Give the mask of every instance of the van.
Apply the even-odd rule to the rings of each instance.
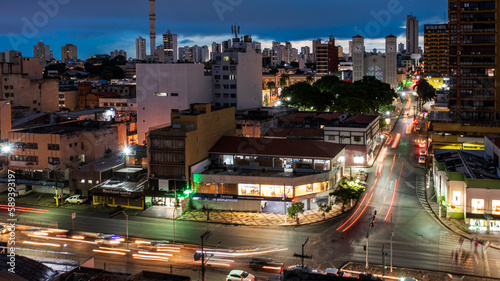
[[[22,197],[33,192],[31,185],[17,185],[16,187],[16,191],[14,193],[15,195],[13,196],[18,197]]]

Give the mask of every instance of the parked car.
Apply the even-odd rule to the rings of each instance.
[[[6,224],[0,224],[0,233],[3,234],[8,233],[12,231],[12,227]]]
[[[310,268],[310,267],[305,266],[304,269],[305,272],[312,273],[317,273],[318,271],[318,270]],[[300,265],[293,265],[288,267],[289,270],[302,270],[302,266]]]
[[[97,235],[97,239],[94,241],[98,244],[115,245],[117,245],[122,244],[120,243],[124,241],[124,239],[117,235],[113,234],[103,234],[101,233]]]
[[[281,273],[284,267],[284,263],[277,262],[271,259],[257,258],[252,258],[249,263],[249,267],[253,270],[258,270],[262,271],[271,272]]]
[[[226,280],[227,281],[255,281],[255,276],[245,271],[241,270],[233,270],[227,275]]]
[[[62,194],[58,193],[57,195],[54,195],[54,200],[58,199],[60,201],[58,202],[63,202],[64,200],[65,199],[69,197],[69,195],[67,194]]]
[[[329,275],[334,275],[342,277],[349,277],[349,274],[345,272],[339,271],[339,269],[335,268],[326,268],[324,272],[324,274]]]
[[[426,157],[424,156],[420,156],[418,159],[418,163],[421,164],[425,164],[426,162]]]
[[[84,203],[88,201],[88,197],[86,197],[80,194],[79,194],[68,197],[65,201],[65,203],[73,203],[79,204]]]
[[[14,191],[14,197],[22,197],[29,194],[33,192],[33,190],[31,186],[22,185],[18,185],[16,188],[16,191]]]
[[[357,279],[362,280],[375,280],[380,281],[378,280],[382,281],[383,280],[369,273],[362,273],[358,275]]]

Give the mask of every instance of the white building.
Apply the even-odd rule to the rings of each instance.
[[[117,113],[133,113],[137,112],[137,105],[136,98],[99,98],[99,107],[113,107]]]
[[[170,30],[167,30],[167,32],[163,34],[163,51],[165,55],[165,59],[164,62],[167,63],[176,63],[178,59],[177,48],[177,34],[172,34]]]
[[[216,54],[212,68],[213,80],[213,92],[214,96],[213,101],[216,106],[222,106],[227,107],[234,106],[238,109],[258,108],[262,106],[262,55],[260,51],[260,44],[256,42],[252,42],[251,35],[245,35],[243,42],[238,38],[233,38],[233,43],[231,48],[226,52],[220,54]]]
[[[170,124],[170,114],[173,109],[183,110],[190,107],[191,103],[208,103],[212,102],[212,76],[206,75],[203,64],[137,64],[137,120],[138,142],[141,145],[146,139],[146,134],[151,127],[161,126]],[[260,76],[260,84],[262,79]]]
[[[146,39],[140,36],[140,37],[136,39],[136,57],[138,60],[142,60],[146,59],[146,47],[147,49],[146,43]]]
[[[119,50],[115,49],[115,50],[110,52],[111,59],[112,58],[113,58],[117,56],[122,56],[126,58],[127,58],[127,52],[122,49]]]
[[[179,57],[179,61],[184,62],[204,63],[209,61],[209,55],[208,46],[204,45],[205,46],[198,46],[196,45],[191,47],[187,46],[183,47],[179,47],[179,53],[178,51]]]
[[[353,81],[361,80],[365,76],[374,76],[381,81],[390,84],[394,89],[397,85],[397,52],[396,47],[397,41],[397,37],[390,35],[385,38],[385,46],[386,52],[384,56],[382,56],[375,54],[369,54],[365,53],[364,38],[359,35],[353,36],[353,52],[352,56],[353,66]]]

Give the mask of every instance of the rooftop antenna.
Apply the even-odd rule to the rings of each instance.
[[[238,38],[238,34],[240,33],[240,26],[238,26],[235,24],[236,25],[231,25],[231,33],[234,34],[235,38]]]

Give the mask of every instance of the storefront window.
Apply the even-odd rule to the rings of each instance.
[[[283,193],[286,192],[286,197],[288,198],[293,197],[293,190],[292,186],[272,185],[261,185],[261,196],[272,197],[283,197]]]
[[[329,182],[320,182],[316,183],[297,186],[295,188],[295,196],[297,196],[324,191],[327,189],[328,183]]]
[[[226,165],[233,165],[234,161],[233,163],[233,156],[231,155],[223,155],[223,160]]]
[[[314,169],[317,170],[330,170],[330,160],[314,160]]]
[[[484,213],[484,200],[482,199],[472,199],[472,213],[477,213],[481,214]]]
[[[492,200],[492,214],[499,215],[500,215],[500,200]]]
[[[259,196],[259,185],[257,184],[238,184],[238,194],[241,195],[246,195]]]
[[[159,197],[153,197],[152,199],[152,203],[153,205],[170,207],[174,207],[175,198]]]
[[[452,204],[456,206],[457,205],[461,205],[461,199],[460,201],[461,196],[461,192],[459,191],[453,191],[453,195]]]
[[[312,159],[294,159],[294,168],[312,169]]]

